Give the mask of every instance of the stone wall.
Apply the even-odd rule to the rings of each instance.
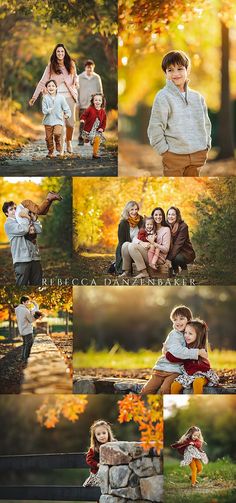
[[[147,451],[144,451],[140,443],[134,442],[118,441],[120,442],[110,442],[100,447],[100,466],[98,474],[101,480],[101,489],[102,495],[98,503],[130,503],[134,502],[138,503],[163,502],[163,479],[162,460],[160,456],[156,456],[152,457]]]

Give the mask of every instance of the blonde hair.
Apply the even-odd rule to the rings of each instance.
[[[195,426],[191,426],[181,437],[178,441],[178,443],[184,443],[184,442],[192,437],[193,433],[198,432],[199,434],[199,438],[202,443],[204,443],[205,442],[203,438],[202,433],[199,427]]]
[[[137,207],[139,211],[139,206],[137,202],[135,201],[129,201],[125,206],[121,215],[122,219],[123,219],[127,220],[129,217],[129,213],[131,209],[135,206],[137,206]]]
[[[111,442],[115,440],[110,424],[108,423],[104,420],[97,420],[91,425],[90,430],[90,448],[91,448],[95,451],[99,452],[99,448],[101,444],[98,441],[96,437],[95,432],[96,428],[102,426],[107,429],[108,435],[108,442]]]

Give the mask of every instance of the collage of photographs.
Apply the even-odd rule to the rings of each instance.
[[[14,502],[179,503],[234,503],[236,499],[236,142],[236,3],[232,0],[37,0],[0,0],[0,390],[0,501]]]

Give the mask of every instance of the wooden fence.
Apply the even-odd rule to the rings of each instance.
[[[64,486],[52,485],[24,485],[16,486],[0,485],[0,500],[30,500],[73,501],[98,501],[101,494],[100,487],[85,487],[68,485]],[[0,456],[0,468],[2,475],[4,471],[25,471],[38,470],[61,469],[78,468],[76,469],[88,468],[86,462],[84,453],[60,453],[58,454],[38,454],[32,455]]]

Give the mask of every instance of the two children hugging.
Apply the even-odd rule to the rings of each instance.
[[[84,487],[89,486],[99,486],[101,482],[98,473],[99,468],[100,452],[100,446],[105,444],[108,442],[112,442],[116,440],[113,435],[111,427],[106,421],[102,420],[96,420],[92,425],[90,429],[90,447],[86,455],[86,461],[90,469],[90,475],[85,481],[83,485]]]
[[[55,80],[52,79],[47,81],[45,86],[47,91],[43,98],[42,105],[42,111],[44,115],[43,123],[45,128],[45,138],[48,150],[47,157],[54,158],[54,145],[60,157],[63,157],[64,152],[62,138],[62,132],[65,119],[71,118],[71,111],[64,96],[57,94],[57,85]],[[105,99],[103,94],[99,93],[92,96],[90,106],[85,110],[80,119],[80,131],[86,142],[90,142],[93,146],[93,158],[100,158],[98,152],[100,143],[105,141],[105,137],[103,135],[106,125]]]
[[[211,123],[209,118],[205,101],[201,94],[189,88],[188,86],[191,63],[187,55],[182,50],[168,52],[164,57],[162,61],[162,69],[166,76],[166,86],[158,92],[154,100],[148,128],[148,136],[151,145],[162,157],[164,176],[199,176],[200,169],[205,163],[207,158],[208,152],[211,147]]]
[[[198,482],[197,479],[197,474],[200,474],[202,471],[202,462],[207,465],[208,459],[206,453],[202,449],[204,441],[200,428],[196,426],[191,426],[181,438],[175,443],[171,445],[172,448],[177,449],[180,454],[183,455],[183,459],[180,464],[180,466],[190,466],[191,472],[191,484],[194,488]]]
[[[183,388],[187,388],[192,385],[194,394],[202,394],[205,385],[212,386],[216,386],[219,380],[218,376],[210,367],[207,350],[207,327],[205,322],[199,319],[194,320],[191,310],[187,307],[183,305],[174,308],[170,314],[170,318],[173,323],[173,329],[168,335],[163,346],[163,355],[157,361],[153,369],[152,376],[140,392],[142,395],[155,394],[159,390],[159,394],[178,394]]]

